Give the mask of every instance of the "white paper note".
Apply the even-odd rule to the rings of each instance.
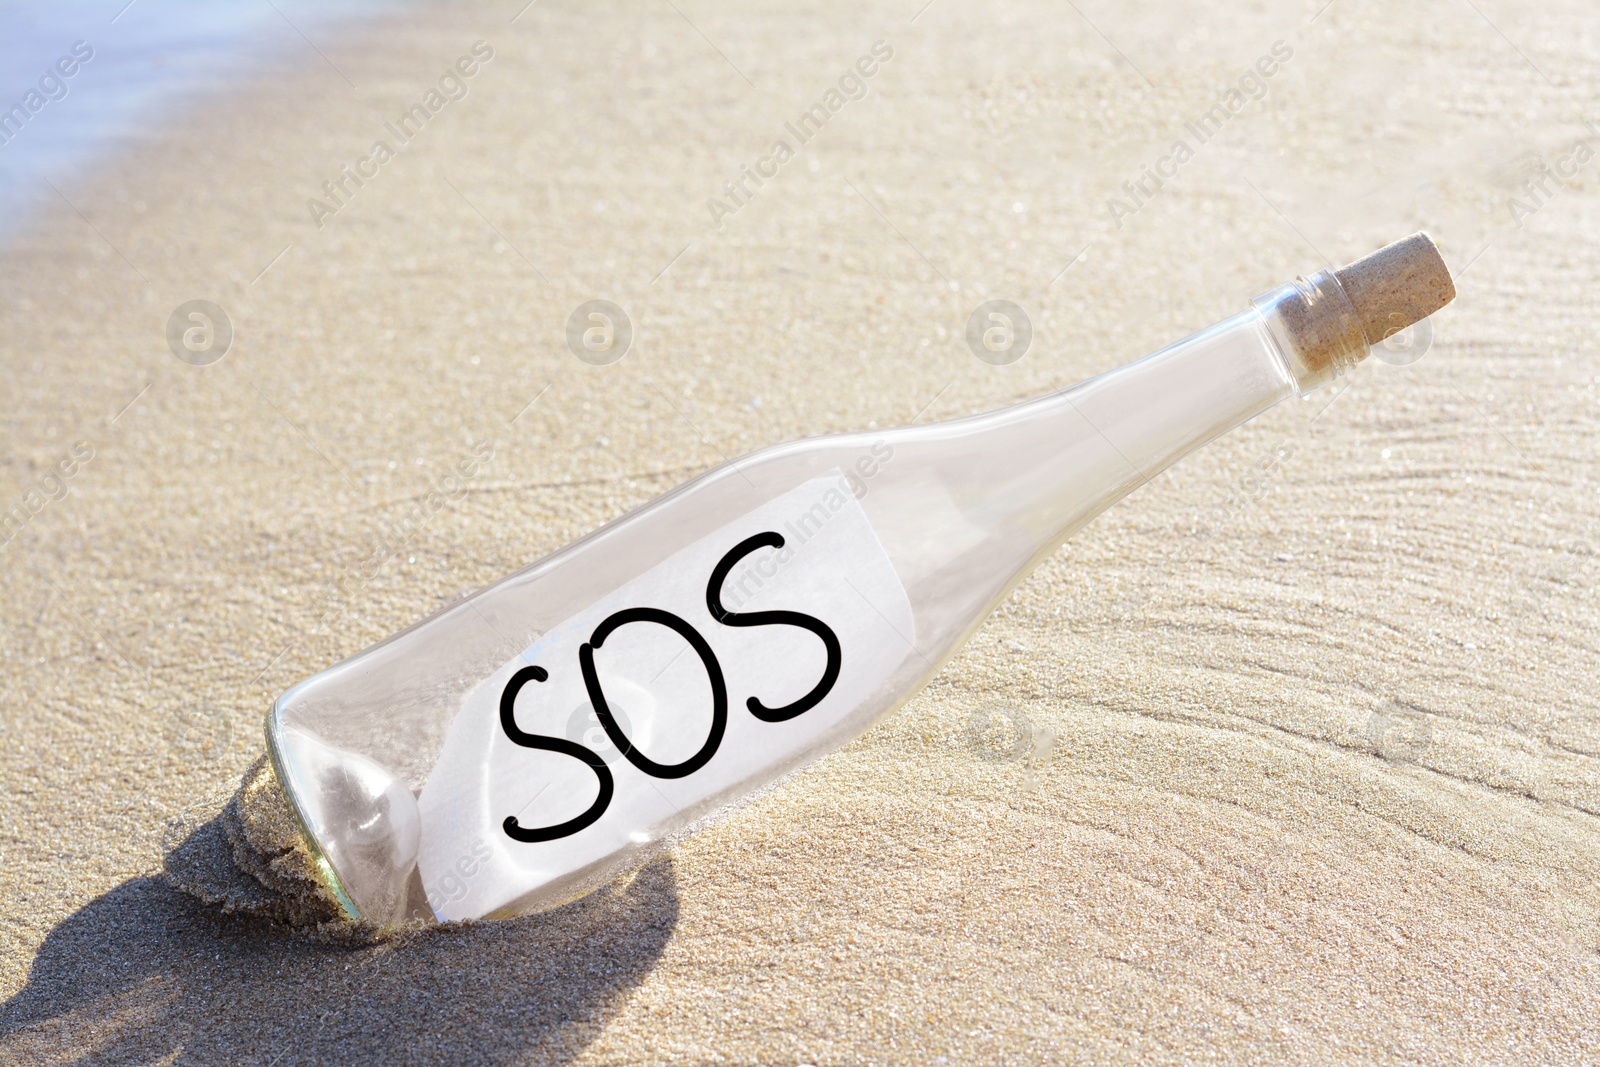
[[[736,786],[759,787],[771,770],[837,724],[912,654],[913,622],[905,592],[866,515],[837,470],[807,482],[674,555],[551,630],[467,694],[419,800],[422,824],[418,865],[430,904],[442,920],[477,918],[676,824],[679,813]],[[596,710],[590,684],[597,686],[607,716]],[[509,686],[512,697],[509,724],[501,708]],[[714,617],[707,587],[714,584],[719,613]],[[558,831],[552,840],[526,840]]]

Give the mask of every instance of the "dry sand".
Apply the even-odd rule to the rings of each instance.
[[[1600,729],[1594,697],[1596,501],[1600,162],[1570,163],[1584,110],[1600,98],[1600,23],[1584,5],[1310,3],[1218,13],[1211,4],[931,4],[727,7],[681,1],[657,6],[493,5],[415,9],[304,43],[251,89],[206,102],[93,173],[59,176],[63,195],[0,261],[6,507],[83,439],[95,456],[1,553],[0,1060],[22,1063],[1553,1063],[1600,1058]],[[165,821],[237,784],[275,694],[469,590],[512,571],[725,456],[798,435],[978,412],[1115,366],[1239,309],[1250,294],[1424,227],[1441,242],[1461,290],[1416,365],[1365,364],[1351,384],[1275,410],[1144,488],[1051,558],[907,709],[785,788],[617,887],[556,912],[351,951],[215,915],[159,881]],[[481,37],[496,51],[470,88],[320,230],[304,202]],[[718,233],[704,205],[879,38],[895,58]],[[332,591],[477,439],[496,445],[487,470],[326,623]],[[1021,301],[1036,324],[1032,351],[1008,368],[976,361],[959,336],[973,305],[997,296]],[[598,295],[633,310],[635,349],[610,368],[579,363],[561,340],[570,309]],[[168,354],[162,329],[174,306],[203,296],[227,307],[238,337],[223,361],[196,369]],[[1267,90],[1202,146],[1184,129],[1280,39],[1294,50]],[[1174,180],[1116,227],[1106,201],[1185,137],[1194,151]],[[1056,754],[1034,767],[995,753],[1016,720],[1058,735]],[[1544,158],[1571,178],[1535,202],[1519,190]]]

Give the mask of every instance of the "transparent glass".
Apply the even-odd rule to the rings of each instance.
[[[288,690],[268,718],[269,752],[319,862],[349,914],[378,924],[411,916],[451,918],[418,875],[419,824],[417,803],[469,694],[520,652],[649,569],[817,476],[844,474],[904,592],[913,624],[913,641],[827,729],[743,753],[738,777],[690,803],[665,804],[613,836],[615,847],[491,909],[490,918],[545,909],[585,892],[861,733],[921,689],[1024,575],[1097,514],[1192,450],[1298,392],[1302,382],[1270,300],[1138,361],[1048,396],[995,412],[943,423],[824,437],[777,445],[718,467],[523,570]],[[594,784],[550,793],[551,813],[582,810]],[[529,824],[549,823],[536,804],[521,816]],[[743,713],[739,694],[729,714]]]

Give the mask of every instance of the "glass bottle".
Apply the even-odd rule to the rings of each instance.
[[[1264,293],[1239,314],[1145,358],[1059,392],[995,412],[938,424],[835,435],[773,446],[721,466],[282,694],[267,718],[268,754],[322,876],[350,917],[377,926],[403,919],[491,918],[542,910],[580,895],[721,816],[860,733],[920,691],[1022,577],[1096,515],[1188,453],[1277,403],[1346,373],[1378,342],[1454,298],[1449,274],[1431,240],[1419,233],[1338,271],[1325,271]]]

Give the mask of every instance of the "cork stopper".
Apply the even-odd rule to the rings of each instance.
[[[1251,301],[1279,342],[1299,391],[1305,394],[1350,370],[1367,356],[1373,345],[1423,319],[1452,300],[1456,293],[1448,270],[1433,241],[1420,231],[1337,270],[1322,270],[1264,293]]]
[[[1412,325],[1448,304],[1456,296],[1453,281],[1436,245],[1425,233],[1417,232],[1333,272],[1356,314],[1358,324],[1369,346],[1379,344],[1386,338]]]

